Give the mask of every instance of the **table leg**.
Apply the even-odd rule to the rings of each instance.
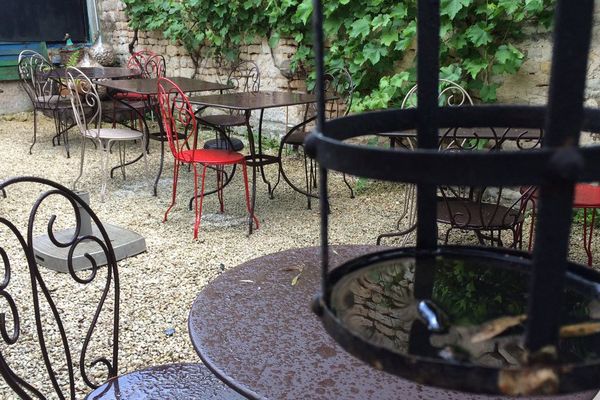
[[[262,128],[264,112],[264,109],[261,109],[260,114],[259,120],[258,135],[258,152],[259,158],[263,154],[262,147]],[[259,166],[263,182],[267,184],[269,196],[272,200],[274,198],[273,193],[270,182],[266,178],[264,167],[261,162]]]

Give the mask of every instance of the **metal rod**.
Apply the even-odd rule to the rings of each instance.
[[[440,26],[439,5],[439,0],[418,0],[418,28],[417,91],[418,116],[417,129],[417,140],[419,148],[434,149],[438,147],[438,101],[439,69],[439,30]],[[417,226],[417,247],[421,249],[435,249],[437,245],[437,213],[436,186],[428,184],[418,184],[417,189],[417,212],[419,216]]]
[[[583,165],[581,157],[574,147],[578,145],[583,116],[583,102],[593,14],[593,0],[580,0],[576,1],[558,0],[555,16],[554,46],[544,146],[558,149],[549,164],[549,182],[541,186],[539,204],[536,236],[533,255],[533,271],[528,309],[528,319],[525,343],[532,354],[545,347],[557,345],[564,285],[564,279],[568,248],[575,180]]]
[[[325,104],[324,81],[324,48],[323,25],[323,18],[322,5],[320,0],[313,0],[313,30],[315,34],[314,42],[316,71],[317,72],[316,83],[317,108],[316,131],[325,135],[324,129],[325,123]],[[329,212],[327,187],[328,179],[327,171],[324,167],[319,167],[319,193],[320,215],[321,221],[320,230],[322,285],[322,295],[326,302],[329,297],[328,294],[327,278],[329,266],[328,235],[328,212]]]

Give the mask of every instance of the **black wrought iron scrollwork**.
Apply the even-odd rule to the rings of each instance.
[[[19,307],[15,301],[12,274],[14,266],[11,262],[11,251],[7,251],[4,242],[0,242],[0,256],[4,269],[3,277],[0,286],[0,296],[7,306],[0,305],[0,334],[6,346],[0,352],[0,373],[12,390],[22,398],[45,398],[54,397],[74,399],[81,382],[93,390],[106,380],[117,375],[118,367],[118,340],[119,284],[116,260],[110,240],[101,222],[88,205],[77,194],[63,186],[42,178],[23,177],[10,179],[0,183],[0,190],[18,184],[42,184],[46,190],[36,199],[28,216],[26,232],[22,233],[7,215],[0,214],[0,222],[20,244],[19,251],[26,261],[28,274],[30,278],[33,307]],[[48,287],[36,261],[33,244],[35,228],[42,206],[54,198],[67,199],[67,211],[74,215],[75,225],[73,233],[66,238],[58,234],[56,227],[57,215],[50,215],[46,229],[50,242],[58,247],[68,249],[68,274],[64,274],[65,279],[71,279],[80,285],[89,285],[101,278],[105,280],[98,290],[100,299],[94,310],[87,327],[80,352],[72,345],[81,339],[70,338],[65,328],[66,321],[55,301],[54,288]],[[10,352],[22,350],[20,338],[24,335],[22,320],[25,315],[33,313],[35,332],[26,332],[37,337],[37,350],[43,360],[45,374],[50,384],[40,388],[25,377],[7,361]],[[90,360],[89,348],[99,327],[99,313],[108,311],[111,316],[110,349]],[[99,258],[84,252],[83,256],[89,263],[89,270],[83,275],[74,268],[74,258],[82,253],[76,250],[84,243],[94,243],[106,261],[106,274],[100,274]],[[95,227],[92,234],[81,235],[82,211],[89,214]],[[50,347],[48,329],[50,324],[61,345]],[[92,378],[90,371],[99,367],[105,370],[101,383]],[[7,326],[7,312],[12,320],[12,332]],[[110,297],[114,305],[109,310],[105,306]],[[49,315],[42,315],[42,309],[49,310]],[[61,373],[64,378],[57,378]]]

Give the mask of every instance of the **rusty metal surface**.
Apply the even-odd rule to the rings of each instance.
[[[226,382],[249,398],[280,400],[286,399],[403,400],[489,400],[502,398],[466,394],[422,386],[374,369],[345,352],[326,332],[320,321],[310,310],[310,302],[320,289],[319,248],[302,248],[277,253],[249,261],[223,274],[204,289],[193,304],[189,320],[190,336],[197,351],[207,366]],[[383,249],[376,246],[331,246],[330,253],[332,265],[338,265],[344,261],[362,254]],[[591,400],[595,394],[587,392],[576,395],[543,398],[549,400]],[[297,283],[291,285],[297,275]]]
[[[126,78],[138,76],[140,74],[139,70],[132,69],[120,67],[78,67],[87,77],[93,80],[96,79],[107,79]],[[55,77],[66,78],[66,68],[59,68],[54,70],[50,73],[50,77]]]
[[[98,82],[98,85],[104,86],[108,88],[126,92],[135,93],[146,95],[153,95],[157,94],[157,87],[158,79],[137,78],[136,79],[105,81]],[[233,86],[223,84],[188,78],[180,77],[168,77],[171,80],[185,92],[192,92],[213,91],[230,89]]]
[[[220,94],[190,97],[190,102],[198,105],[219,107],[238,110],[254,110],[312,103],[316,102],[316,95],[312,94],[275,91],[260,91],[256,92],[243,92]]]
[[[130,400],[137,399],[165,399],[216,400],[242,400],[241,396],[221,382],[204,366],[200,364],[168,364],[154,367],[120,376],[106,383],[88,395],[86,399],[91,400],[126,399]]]

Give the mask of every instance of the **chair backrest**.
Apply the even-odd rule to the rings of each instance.
[[[35,107],[54,105],[60,96],[58,88],[59,84],[59,78],[51,79],[50,74],[54,69],[53,65],[40,54],[31,50],[24,50],[19,54],[18,61],[18,71],[22,86]]]
[[[142,72],[142,76],[146,78],[155,79],[160,78],[166,76],[166,62],[163,56],[158,54],[154,54],[147,58],[143,67]]]
[[[102,110],[100,97],[95,86],[91,81],[82,71],[75,67],[68,67],[66,71],[67,79],[67,86],[75,120],[82,135],[86,136],[99,137],[102,118]]]
[[[127,64],[127,68],[139,70],[144,78],[144,67],[148,59],[157,54],[152,51],[148,50],[141,50],[133,53],[129,58]]]
[[[329,95],[335,98],[326,102],[326,107],[325,111],[327,120],[346,116],[349,112],[352,105],[353,93],[355,88],[353,80],[349,72],[346,68],[341,67],[330,69],[324,74],[324,88],[326,95]]]
[[[114,251],[107,233],[97,216],[77,194],[57,183],[37,177],[19,177],[0,182],[0,191],[5,190],[8,197],[1,202],[20,204],[31,199],[32,209],[14,212],[10,207],[0,208],[0,262],[3,266],[3,275],[0,285],[0,296],[3,300],[0,309],[0,331],[3,343],[0,349],[0,374],[6,383],[20,399],[43,399],[50,398],[77,399],[85,391],[96,388],[108,379],[118,375],[119,280]],[[43,233],[56,246],[64,249],[68,256],[68,273],[61,274],[39,267],[35,246],[40,238],[36,236]],[[78,268],[80,255],[84,255],[88,271],[75,271],[73,260],[77,258]],[[56,226],[73,223],[74,231],[60,231]],[[87,222],[86,213],[91,220],[92,230]]]
[[[258,65],[252,61],[241,61],[234,65],[228,76],[227,84],[234,86],[234,91],[241,92],[256,92],[260,90],[260,71]]]
[[[177,160],[190,161],[193,159],[193,153],[198,147],[198,131],[197,123],[193,108],[186,95],[174,82],[167,78],[159,78],[157,94],[163,127],[166,134],[171,152]],[[189,159],[183,159],[181,153],[187,149],[193,150]]]

